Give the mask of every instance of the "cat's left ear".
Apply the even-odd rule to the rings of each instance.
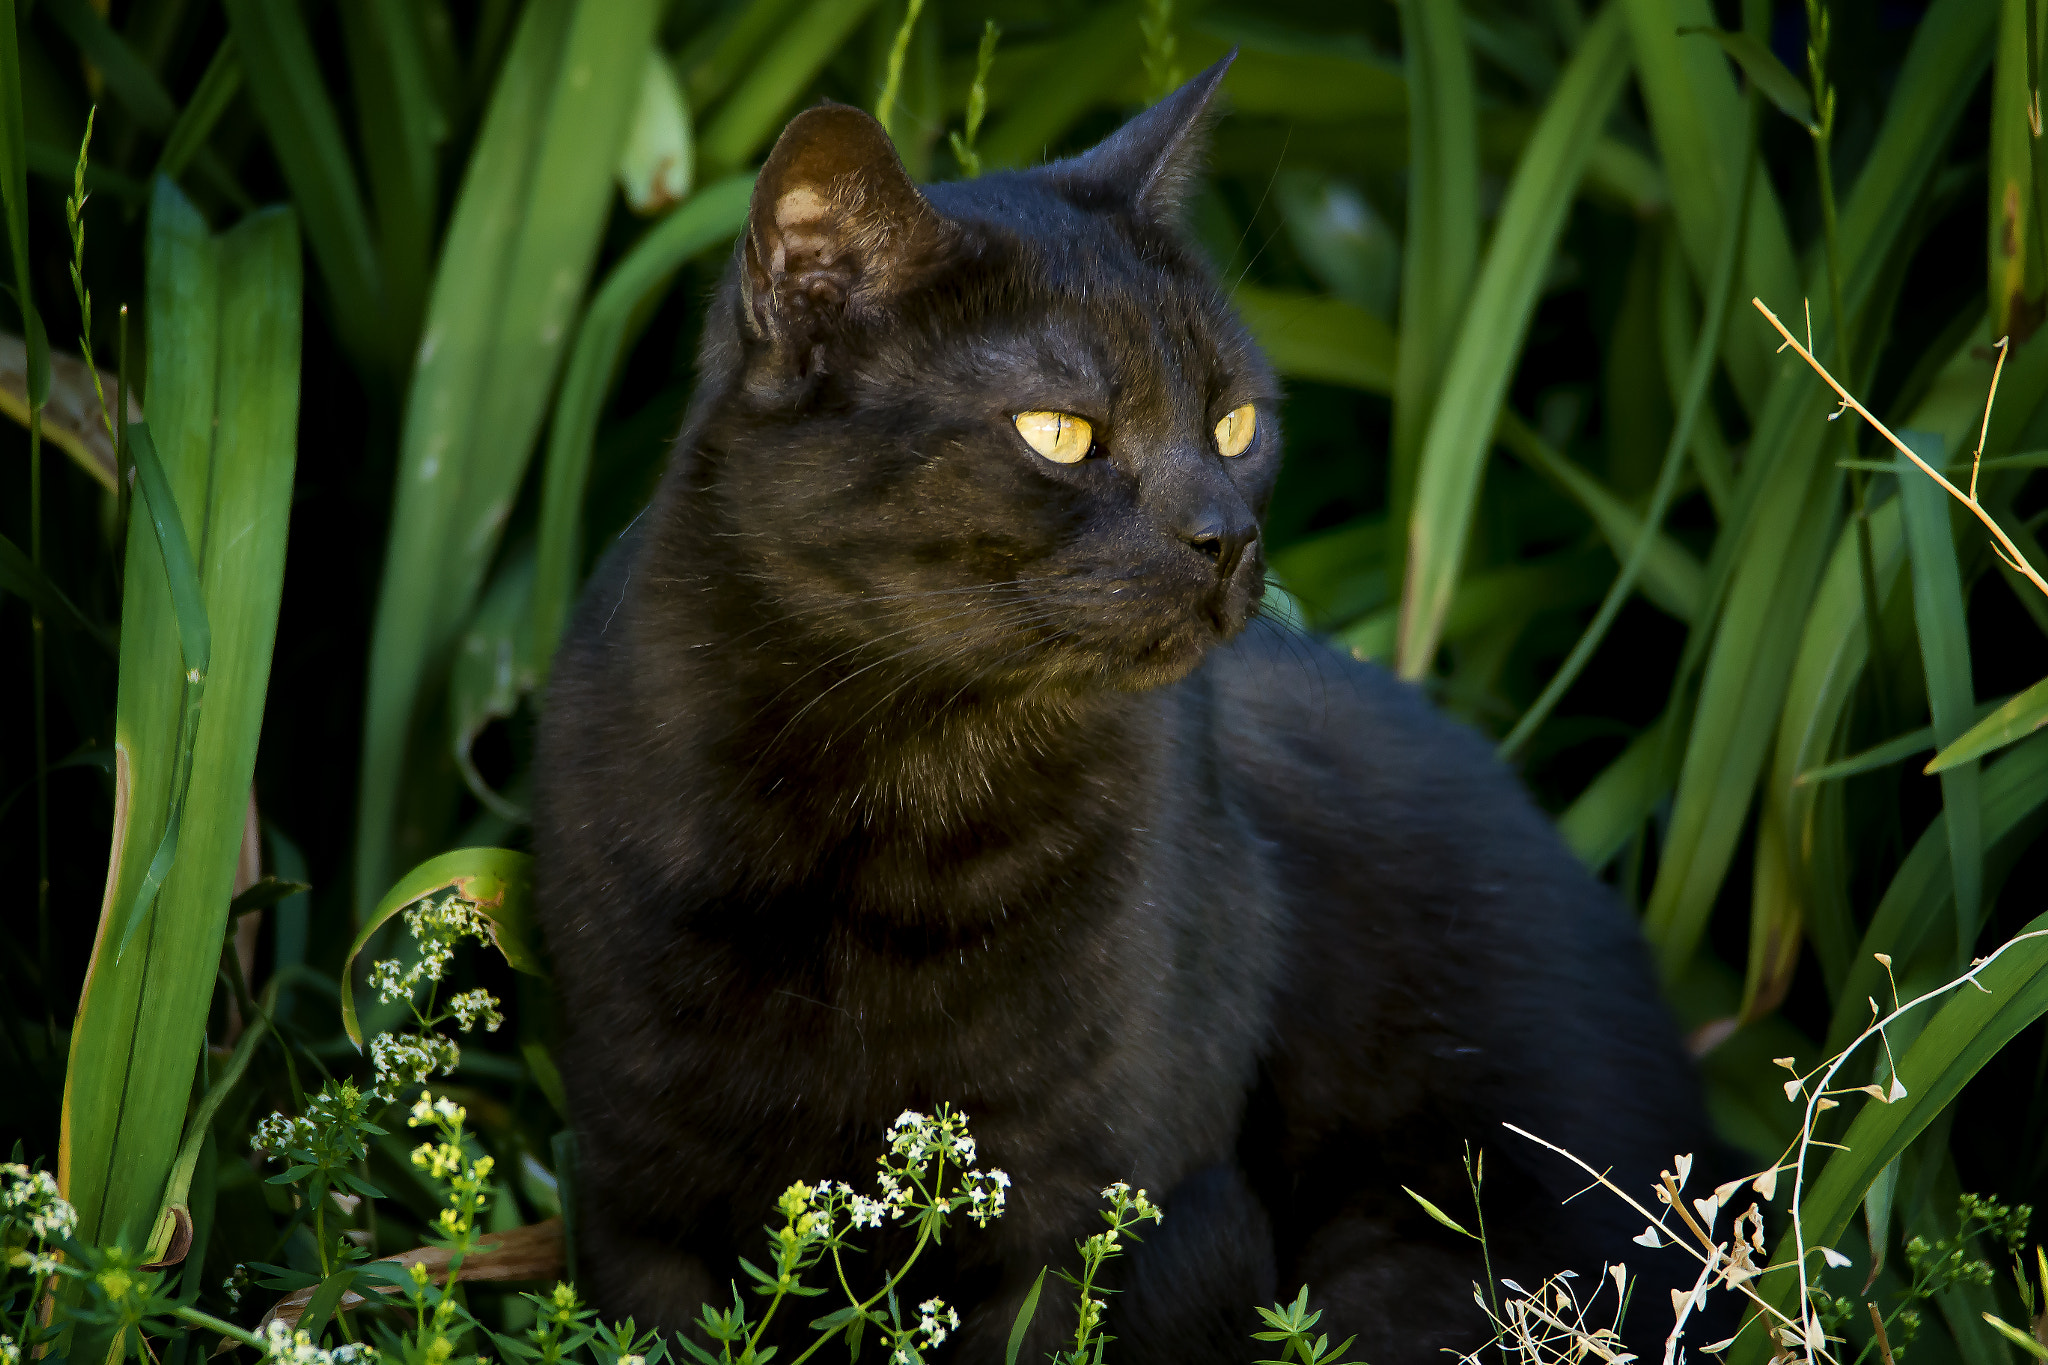
[[[788,347],[800,358],[847,312],[873,307],[900,293],[944,246],[946,224],[909,179],[884,128],[864,111],[847,105],[827,104],[802,112],[787,125],[756,180],[744,242],[744,284],[747,316],[756,336]]]
[[[1072,193],[1077,190],[1093,201],[1107,199],[1126,202],[1144,217],[1163,224],[1177,217],[1187,186],[1201,170],[1215,94],[1237,54],[1235,50],[1139,115],[1089,152],[1053,168]]]

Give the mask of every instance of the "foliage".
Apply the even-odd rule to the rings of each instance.
[[[700,308],[745,213],[750,172],[789,113],[822,96],[880,109],[915,176],[978,175],[1086,146],[1179,76],[1239,51],[1189,228],[1286,380],[1287,462],[1265,532],[1276,590],[1333,644],[1395,667],[1503,747],[1578,853],[1636,910],[1725,1137],[1767,1165],[1810,1133],[1803,1221],[1890,1305],[1924,1315],[1913,1355],[1989,1365],[2036,1331],[2033,1279],[1920,1281],[1911,1241],[1952,1250],[1961,1190],[2044,1203],[2048,951],[2022,940],[1955,995],[1870,1033],[1874,999],[1923,998],[2029,928],[2048,818],[2048,597],[2037,588],[2048,426],[2048,190],[2037,111],[2045,9],[2029,0],[1932,0],[1923,13],[1806,0],[1406,0],[1388,7],[1178,0],[418,0],[323,6],[236,0],[0,0],[0,188],[11,247],[0,354],[0,542],[1,705],[0,1135],[49,1156],[82,1227],[59,1296],[101,1340],[145,1323],[188,1365],[193,1314],[226,1323],[231,1267],[330,1287],[380,1257],[446,1239],[444,1189],[412,1163],[384,1106],[422,1079],[469,1115],[458,1137],[481,1237],[574,1214],[573,1151],[547,1041],[554,1002],[519,917],[521,845],[536,692],[576,587],[641,506],[685,403]],[[547,1359],[641,1353],[581,1306],[478,1285],[418,1288],[416,1331],[444,1311]],[[479,911],[510,965],[457,957],[431,995],[418,946],[383,950],[393,919],[426,896]],[[235,1155],[272,1111],[337,1123],[331,1146],[272,1127],[298,1177],[275,1185]],[[1326,1358],[1304,1298],[1264,1319],[1282,1356]],[[234,899],[261,872],[312,888],[255,909]],[[849,1322],[880,1337],[921,1327],[883,1301]],[[503,912],[463,897],[454,876],[503,879]],[[1770,1072],[1783,1056],[1815,1087],[1797,1111]],[[234,1329],[277,1360],[332,1338],[273,1339]]]

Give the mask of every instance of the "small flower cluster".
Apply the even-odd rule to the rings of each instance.
[[[915,1210],[936,1208],[947,1213],[966,1207],[968,1216],[980,1226],[1003,1214],[1010,1177],[1001,1170],[982,1171],[972,1168],[979,1149],[967,1126],[969,1116],[944,1105],[934,1117],[907,1109],[888,1128],[889,1151],[878,1160],[881,1203],[895,1219]],[[940,1168],[933,1189],[944,1186],[944,1166],[951,1164],[961,1170],[958,1192],[950,1195],[929,1194],[925,1188],[927,1174],[935,1160]],[[870,1226],[879,1224],[878,1212]]]
[[[460,1047],[453,1039],[433,1032],[423,1032],[415,1035],[383,1034],[372,1040],[370,1049],[377,1080],[376,1091],[387,1101],[396,1099],[401,1091],[423,1083],[437,1073],[444,1077],[452,1074],[460,1062]]]
[[[368,1117],[372,1104],[381,1098],[379,1090],[361,1091],[351,1080],[331,1081],[308,1102],[306,1115],[294,1118],[275,1111],[259,1123],[251,1139],[251,1147],[271,1159],[306,1165],[324,1171],[339,1171],[363,1159],[367,1152],[364,1135],[383,1132]]]
[[[369,1365],[380,1358],[376,1348],[365,1344],[348,1344],[330,1349],[322,1348],[303,1330],[295,1330],[280,1320],[272,1319],[264,1325],[264,1365]]]
[[[424,1142],[411,1153],[411,1164],[425,1172],[430,1179],[447,1186],[447,1204],[438,1212],[437,1225],[452,1247],[466,1251],[475,1237],[477,1219],[487,1203],[494,1158],[487,1154],[470,1159],[463,1147],[463,1128],[468,1111],[444,1096],[437,1099],[423,1091],[407,1117],[410,1127],[430,1126],[439,1131],[439,1142]]]
[[[918,1365],[922,1358],[915,1348],[920,1337],[923,1349],[929,1350],[942,1344],[951,1332],[958,1329],[960,1322],[958,1312],[939,1298],[931,1298],[919,1304],[919,1321],[913,1332],[904,1333],[890,1355],[891,1365]]]
[[[48,1171],[31,1169],[22,1163],[0,1163],[0,1220],[0,1231],[24,1222],[29,1237],[39,1242],[68,1239],[75,1232],[77,1224],[76,1210],[61,1196],[56,1181]]]
[[[481,987],[455,995],[448,1002],[448,1009],[456,1019],[458,1027],[465,1032],[471,1031],[480,1024],[489,1032],[496,1032],[503,1024],[503,1014],[498,1010],[499,1000]]]
[[[369,982],[383,1004],[410,997],[419,985],[439,982],[453,959],[455,945],[467,936],[486,941],[490,927],[481,912],[473,904],[452,893],[437,900],[429,896],[404,911],[406,927],[422,951],[419,960],[408,970],[396,959],[380,961],[373,965]]]

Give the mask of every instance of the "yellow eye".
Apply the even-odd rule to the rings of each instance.
[[[1215,426],[1216,441],[1221,454],[1227,457],[1237,456],[1247,448],[1256,431],[1256,413],[1253,405],[1247,404],[1235,409],[1222,418]]]
[[[1038,454],[1054,462],[1068,464],[1080,462],[1092,448],[1092,425],[1086,420],[1068,413],[1049,411],[1029,411],[1017,414],[1013,420],[1021,436]]]

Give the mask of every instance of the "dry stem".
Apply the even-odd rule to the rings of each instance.
[[[1757,297],[1751,301],[1785,339],[1780,351],[1789,345],[1839,394],[1842,407],[1855,411],[1899,451],[1976,516],[1994,536],[1999,556],[2016,571],[2022,574],[2047,597],[2048,583],[2032,566],[1997,522],[1972,494],[1964,493],[1907,446],[1838,382],[1786,328],[1777,316]],[[1989,399],[1985,424],[1988,430]],[[1974,492],[1975,470],[1973,465],[1972,485]],[[1996,374],[1992,390],[1995,396]]]

